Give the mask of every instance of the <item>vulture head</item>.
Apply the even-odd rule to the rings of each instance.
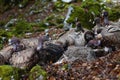
[[[20,51],[24,49],[24,45],[21,44],[20,39],[19,39],[15,37],[14,37],[10,39],[9,40],[9,45],[12,45],[13,47],[13,51],[16,52]]]
[[[94,32],[90,31],[86,31],[88,32],[85,32],[84,38],[87,44],[90,40],[94,39],[95,35],[94,36]]]
[[[36,49],[38,51],[42,49],[43,47],[43,45],[45,41],[49,41],[49,36],[47,35],[43,35],[39,37],[38,40],[38,45]]]

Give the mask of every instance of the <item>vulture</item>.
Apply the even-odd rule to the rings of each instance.
[[[86,45],[90,40],[94,39],[95,36],[93,31],[86,31],[84,35],[84,38],[86,42]]]
[[[100,35],[101,34],[103,38],[103,40],[105,40],[104,44],[106,44],[104,45],[108,44],[112,46],[116,46],[117,50],[118,49],[120,48],[120,28],[116,26],[109,25],[108,27],[103,27],[105,28],[101,31]]]
[[[53,63],[57,61],[62,55],[64,51],[64,49],[62,45],[60,44],[55,44],[49,41],[46,41],[45,37],[43,36],[41,36],[38,40],[38,45],[36,49],[36,53],[37,52],[39,56],[39,61],[40,59],[39,64],[44,65],[42,64],[47,64],[51,62],[53,62]]]
[[[11,38],[13,39],[9,40],[9,45],[3,48],[0,52],[0,58],[3,63],[6,64],[6,63],[16,67],[23,68],[29,68],[36,64],[39,60],[38,56],[39,55],[35,53],[35,49],[38,43],[37,44],[38,40],[37,38],[33,38],[25,39]]]
[[[44,51],[42,51],[40,55],[39,54],[38,51],[41,51],[43,43],[45,43],[43,42],[48,40],[49,39],[45,36],[41,36],[40,38],[35,38],[23,39],[22,38],[21,43],[23,43],[25,47],[26,48],[20,51],[14,52],[9,60],[10,64],[16,67],[23,68],[28,68],[28,69],[32,67],[38,63],[40,61],[44,62],[42,58],[41,60],[40,56],[41,55],[43,59],[44,56],[45,55],[46,55]],[[44,53],[43,55],[41,54]]]
[[[5,47],[0,51],[1,61],[3,61],[4,65],[6,63],[9,63],[9,60],[13,53],[13,49],[12,51],[13,47],[14,46],[9,46]],[[3,58],[4,56],[4,60]]]
[[[6,63],[3,55],[0,54],[0,65],[4,65]]]
[[[103,24],[104,26],[109,25],[108,15],[109,15],[107,11],[104,11],[103,13],[103,17],[104,21],[103,19]]]
[[[38,63],[39,59],[38,54],[35,53],[35,49],[33,48],[29,48],[18,52],[14,52],[11,57],[10,56],[9,62],[12,66],[17,67],[23,69],[25,68],[30,69],[31,68]]]
[[[80,31],[84,33],[85,32],[80,22],[78,20],[76,23],[76,32]]]
[[[62,36],[56,41],[58,41],[62,43],[64,47],[73,46],[73,45],[78,46],[84,46],[85,44],[84,34],[86,33],[76,32],[74,28],[68,31]]]

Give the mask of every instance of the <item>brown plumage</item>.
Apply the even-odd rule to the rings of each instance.
[[[88,32],[85,32],[84,38],[87,44],[90,40],[94,39],[95,35],[94,36],[94,32],[90,31],[86,31]]]
[[[37,62],[38,64],[39,58],[37,53],[36,55],[34,48],[28,48],[28,49],[17,52],[13,53],[13,54],[9,60],[10,64],[16,67],[23,68],[30,68],[34,66],[34,64],[35,66]]]
[[[4,56],[0,54],[0,65],[1,65],[5,64],[6,60],[5,61]]]

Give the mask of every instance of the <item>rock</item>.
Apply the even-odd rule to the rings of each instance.
[[[29,48],[27,49],[19,52],[15,52],[12,56],[9,61],[11,65],[12,65],[19,68],[28,68],[28,69],[34,66],[39,60],[38,56],[35,52],[34,48]]]
[[[19,69],[17,68],[15,68],[11,66],[6,65],[2,65],[1,67],[0,65],[0,76],[1,80],[20,80],[19,73]]]
[[[73,10],[74,10],[72,6],[70,6],[68,7],[68,11],[65,20],[64,20],[64,27],[63,28],[64,28],[64,30],[68,31],[67,30],[70,30],[70,28],[72,28],[72,24],[67,23],[67,21],[70,18],[70,16]],[[64,0],[64,1],[67,1],[67,0]],[[72,0],[70,0],[71,2]],[[69,1],[69,0],[68,1]]]
[[[38,65],[36,66],[34,66],[30,71],[29,80],[46,80],[47,78],[47,73]]]
[[[23,8],[25,6],[21,4],[17,5],[20,7],[18,8]]]
[[[3,27],[7,28],[11,25],[15,24],[16,21],[18,21],[18,19],[12,19]]]

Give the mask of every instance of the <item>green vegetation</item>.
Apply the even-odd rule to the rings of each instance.
[[[13,79],[17,80],[21,79],[19,78],[19,74],[18,71],[20,70],[11,66],[6,65],[2,65],[1,67],[0,65],[0,78],[3,80],[9,80]]]
[[[44,78],[41,80],[46,80],[47,74],[39,65],[37,65],[33,67],[30,72],[29,79],[30,80],[35,80],[35,79],[40,77],[41,76]]]
[[[7,10],[16,6],[17,5],[22,4],[24,8],[26,6],[29,1],[30,0],[0,0],[0,13],[2,13]]]
[[[66,9],[67,9],[68,6],[72,4],[61,2],[63,1],[58,1],[56,2],[55,2],[53,10],[57,12],[62,12]]]
[[[21,34],[22,35],[23,35],[28,32],[31,32],[32,30],[32,25],[31,25],[27,22],[25,20],[22,20],[18,21],[16,25],[11,28],[13,28],[12,31],[15,36],[17,36]]]
[[[109,19],[113,21],[115,21],[119,19],[120,17],[120,6],[116,6],[112,8],[109,10]]]
[[[60,15],[52,14],[46,18],[45,21],[46,22],[50,25],[48,26],[54,26],[58,27],[58,28],[62,26],[63,27],[63,25],[62,25],[64,20],[64,16]]]
[[[76,5],[71,6],[75,9],[74,10],[70,16],[70,17],[67,22],[72,23],[74,23],[76,18],[80,21],[83,27],[90,29],[94,26],[93,22],[95,17],[101,14],[102,10],[105,9],[103,4],[100,4],[99,1],[92,1],[94,0],[87,1],[87,0],[83,2],[82,3],[80,6],[74,6]]]
[[[8,39],[13,36],[12,32],[1,29],[0,30],[0,49],[2,49],[3,45],[7,43]]]

